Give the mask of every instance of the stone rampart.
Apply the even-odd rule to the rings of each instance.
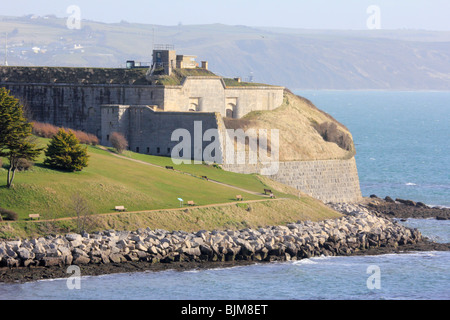
[[[356,202],[362,198],[355,158],[347,160],[327,160],[278,162],[278,173],[269,176],[269,178],[293,187],[313,197],[326,202]],[[222,166],[226,170],[239,173],[261,173],[261,165],[237,165],[228,165],[226,164]]]

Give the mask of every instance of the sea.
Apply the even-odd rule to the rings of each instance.
[[[269,263],[203,270],[146,272],[81,277],[77,283],[66,279],[47,280],[20,284],[0,284],[0,300],[237,300],[450,300],[450,252],[427,251],[369,256],[335,257],[319,257],[297,261]],[[363,196],[376,195],[420,201],[433,206],[450,207],[450,92],[337,91],[296,91],[349,128],[353,136],[357,152],[356,159]],[[450,221],[440,221],[432,219],[409,219],[400,223],[420,230],[422,234],[437,242],[446,243],[450,241]]]

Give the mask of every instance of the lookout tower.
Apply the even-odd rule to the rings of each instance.
[[[154,46],[153,53],[153,64],[152,69],[154,70],[159,68],[163,68],[166,75],[171,75],[174,68],[176,68],[177,57],[176,56],[176,52],[173,45],[163,45],[159,44]]]

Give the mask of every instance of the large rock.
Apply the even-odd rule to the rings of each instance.
[[[66,234],[66,236],[65,236],[67,240],[71,241],[82,240],[82,235],[73,233],[68,233],[70,234]]]
[[[25,260],[33,259],[34,258],[34,254],[29,250],[25,248],[20,248],[17,252],[20,258],[20,259]]]

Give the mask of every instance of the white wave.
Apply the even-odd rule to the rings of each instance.
[[[450,209],[450,206],[438,205],[430,204],[428,204],[426,205],[432,208],[439,208]]]
[[[317,264],[319,263],[312,260],[313,259],[306,258],[304,259],[298,260],[293,262],[294,265],[313,264]]]
[[[416,186],[417,184],[410,182],[409,182],[404,185],[408,186]]]

